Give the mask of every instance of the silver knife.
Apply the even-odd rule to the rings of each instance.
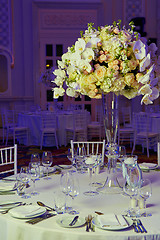
[[[68,225],[71,226],[75,225],[75,224],[77,221],[79,217],[80,216],[75,216],[71,223]]]
[[[143,225],[140,219],[137,219],[138,224],[139,224],[145,233],[147,233],[147,231]]]

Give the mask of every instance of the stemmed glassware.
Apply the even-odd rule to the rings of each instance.
[[[25,166],[26,167],[21,167],[20,174],[19,172],[18,182],[19,180],[22,184],[21,186],[24,190],[25,188],[26,190],[27,184],[28,184],[30,180],[29,167]],[[25,190],[24,191],[24,195],[23,193],[22,198],[25,198],[26,199],[31,197],[29,195],[25,193]]]
[[[72,167],[75,167],[75,153],[74,148],[72,151],[72,148],[69,148],[67,153],[67,157],[70,162],[71,160]],[[75,172],[73,169],[72,172]]]
[[[70,176],[69,180],[68,181],[69,196],[72,198],[72,203],[74,199],[74,198],[79,195],[80,191],[78,178],[77,178],[75,173],[72,173]],[[72,215],[76,214],[78,214],[80,213],[76,210],[74,210],[72,209],[69,213],[70,214],[74,214]]]
[[[119,146],[119,154],[118,159],[122,164],[124,160],[124,156],[126,155],[126,150],[125,146]]]
[[[85,147],[81,146],[83,147],[78,147],[75,155],[75,160],[76,168],[79,174],[80,173],[85,173],[84,164],[84,159],[86,155],[86,152]]]
[[[151,213],[147,213],[146,210],[146,201],[152,194],[152,188],[151,181],[148,179],[143,179],[141,182],[141,184],[139,188],[139,198],[140,196],[139,202],[141,198],[142,202],[143,200],[144,205],[143,208],[144,206],[144,211],[142,215],[145,217],[151,216],[152,215]]]
[[[71,206],[70,208],[67,204],[67,197],[69,196],[70,188],[71,187],[69,183],[71,175],[71,172],[69,171],[65,171],[67,172],[63,172],[61,175],[60,183],[62,191],[65,195],[65,212],[69,212],[67,211],[71,210]]]
[[[88,168],[89,172],[89,177],[90,181],[89,182],[90,190],[89,190],[83,193],[86,195],[91,196],[93,196],[99,194],[98,192],[91,189],[92,183],[92,176],[93,168],[96,167],[97,163],[96,158],[96,156],[91,154],[89,155],[87,155],[84,160],[84,163],[87,168]]]
[[[40,170],[40,166],[41,162],[40,159],[40,155],[37,153],[33,153],[31,156],[31,162],[30,160],[31,164],[31,167],[34,168],[39,167],[39,172]],[[39,178],[38,176],[37,181]]]
[[[34,195],[32,196],[39,194],[35,189],[35,183],[37,179],[38,181],[40,174],[40,169],[38,164],[37,166],[34,162],[30,162],[29,165],[29,169],[30,179],[32,180],[33,184],[33,192],[32,190],[31,195]]]
[[[44,151],[42,155],[42,164],[45,168],[46,166],[47,175],[44,179],[48,180],[51,179],[48,175],[50,165],[51,166],[53,162],[53,160],[52,153],[49,151]]]

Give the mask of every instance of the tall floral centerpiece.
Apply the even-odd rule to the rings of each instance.
[[[148,46],[146,39],[142,38],[138,33],[134,32],[134,27],[131,22],[128,30],[125,26],[121,26],[121,21],[118,21],[118,23],[114,22],[113,25],[108,25],[94,28],[94,24],[90,23],[86,31],[81,33],[81,37],[77,39],[74,45],[68,48],[68,51],[62,55],[62,60],[58,62],[58,68],[53,72],[55,76],[54,83],[58,86],[53,89],[54,93],[54,99],[65,94],[72,97],[77,97],[80,95],[86,95],[92,98],[102,98],[103,101],[105,126],[107,141],[107,151],[106,153],[109,159],[110,166],[115,165],[116,161],[118,148],[116,144],[116,140],[118,124],[118,96],[122,95],[129,99],[142,95],[141,104],[152,104],[155,99],[159,97],[160,85],[160,57],[156,55],[157,48],[155,44],[153,43]]]

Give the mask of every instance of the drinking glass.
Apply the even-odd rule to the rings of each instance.
[[[65,211],[68,212],[68,210],[71,210],[71,206],[70,208],[67,204],[67,200],[69,196],[70,189],[69,180],[70,182],[71,172],[67,171],[68,172],[63,172],[61,175],[60,184],[62,191],[65,195]]]
[[[47,175],[44,179],[48,180],[51,179],[48,175],[49,168],[52,164],[53,162],[52,153],[49,151],[45,151],[44,153],[43,151],[42,158],[42,164],[46,169]]]
[[[67,157],[70,162],[71,160],[72,167],[75,167],[75,152],[76,151],[72,150],[72,148],[69,148],[67,153]],[[73,169],[72,172],[75,172]]]
[[[126,212],[126,215],[129,217],[139,217],[139,206],[138,208],[136,201],[137,203],[136,199],[137,200],[136,198],[138,193],[138,186],[135,186],[127,184],[127,182],[126,182],[123,187],[123,191],[125,194],[126,195],[130,197],[130,201],[131,205]]]
[[[92,180],[94,176],[94,182],[92,182],[92,186],[97,187],[101,186],[103,185],[102,181],[101,183],[97,177],[99,176],[100,170],[102,159],[102,154],[97,154],[94,156],[96,161],[96,164],[93,168],[92,176]]]
[[[84,163],[87,168],[88,168],[89,172],[89,182],[90,190],[89,190],[83,193],[86,195],[90,196],[94,196],[100,193],[98,193],[98,192],[91,189],[92,183],[92,176],[93,168],[96,167],[97,162],[96,159],[95,155],[89,154],[91,155],[87,155],[84,159]]]
[[[31,156],[32,167],[33,165],[40,166],[40,157],[38,153],[33,153]]]
[[[125,146],[119,146],[119,153],[118,160],[122,163],[124,161],[124,157],[126,154],[126,150]]]
[[[25,187],[23,188],[26,189],[27,185],[28,184],[30,180],[29,167],[25,166],[27,167],[21,167],[18,179],[23,185]],[[26,199],[31,197],[29,195],[25,193],[25,190],[24,191],[24,195],[21,195],[23,196],[21,197]]]
[[[70,176],[69,180],[68,181],[68,189],[70,189],[69,191],[69,195],[72,199],[72,204],[76,196],[78,196],[80,192],[79,186],[79,182],[77,176],[76,178],[76,174],[72,173]],[[73,209],[68,213],[73,215],[75,214],[79,214],[79,213],[77,210],[73,210]]]
[[[32,190],[31,195],[35,196],[33,195],[37,195],[39,194],[35,189],[35,183],[37,179],[38,181],[40,174],[40,170],[39,165],[35,165],[35,164],[34,162],[30,162],[29,165],[29,169],[30,179],[32,180],[33,184],[33,192]]]
[[[152,215],[151,213],[147,213],[146,210],[146,201],[152,194],[152,188],[151,181],[148,179],[143,179],[141,182],[141,184],[139,190],[139,196],[144,202],[144,211],[142,215],[145,217],[151,216]],[[139,200],[140,202],[140,199]]]
[[[78,147],[76,152],[75,159],[76,168],[78,173],[85,173],[84,164],[84,159],[86,155],[86,152],[85,147]]]

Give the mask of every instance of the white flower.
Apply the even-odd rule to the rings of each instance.
[[[87,62],[91,62],[94,58],[94,51],[90,48],[86,48],[82,54],[82,57],[83,59],[89,61]]]
[[[78,52],[82,53],[84,51],[85,47],[86,44],[84,40],[80,38],[77,39],[79,40],[75,42],[75,51]]]
[[[140,40],[139,40],[135,42],[133,49],[136,59],[142,59],[146,57],[146,47],[144,43]]]
[[[68,87],[66,91],[66,94],[71,97],[75,97],[76,93],[76,91],[72,88]]]
[[[64,79],[60,77],[56,77],[53,81],[57,86],[62,86],[64,81]]]
[[[56,87],[53,89],[54,93],[54,98],[56,99],[60,97],[58,96],[63,96],[65,91],[62,87],[58,88]]]
[[[145,75],[138,80],[138,82],[142,83],[143,84],[149,83],[148,82],[150,79],[152,72],[154,68],[154,65],[152,65]]]
[[[149,84],[145,84],[147,85],[142,86],[138,92],[139,94],[146,95],[146,94],[150,95],[152,92],[151,88]]]
[[[149,52],[146,57],[140,62],[140,72],[142,72],[150,65],[151,61],[151,56]]]
[[[151,43],[148,48],[149,50],[150,51],[151,51],[152,56],[155,56],[155,54],[158,48],[157,47],[155,43]]]
[[[66,74],[64,70],[61,70],[60,68],[55,70],[54,70],[53,74],[60,78],[64,79],[66,76]]]
[[[57,62],[59,67],[62,69],[66,68],[65,67],[65,63],[63,61],[59,61],[59,59]]]
[[[86,70],[89,74],[90,73],[92,69],[91,65],[88,63],[89,62],[83,59],[81,59],[77,64],[78,68],[82,71]]]
[[[159,96],[159,90],[155,87],[153,88],[152,89],[152,93],[150,94],[150,98],[152,101],[158,98]]]
[[[149,95],[150,94],[146,94],[146,96],[145,94],[141,100],[141,104],[143,104],[144,102],[145,105],[152,104],[154,103],[150,100]]]

